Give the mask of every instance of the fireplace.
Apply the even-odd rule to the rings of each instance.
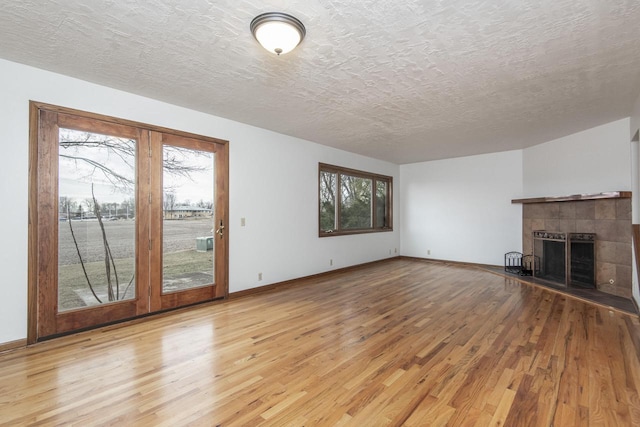
[[[521,251],[524,255],[522,261],[524,267],[526,256],[531,256],[534,268],[529,270],[540,270],[540,260],[534,256],[534,245],[533,232],[537,230],[547,230],[565,234],[565,240],[569,241],[570,233],[593,233],[593,240],[582,243],[579,239],[572,239],[570,243],[565,243],[565,259],[573,253],[574,261],[565,266],[565,271],[571,269],[573,273],[573,284],[569,285],[566,281],[557,286],[585,286],[592,287],[594,282],[596,289],[605,293],[626,298],[632,298],[633,261],[631,214],[631,192],[615,191],[613,192],[530,198],[526,199],[514,199],[511,203],[522,204],[522,247]],[[593,274],[590,268],[581,272],[583,264],[590,265],[592,252],[594,260],[595,268]],[[596,276],[591,280],[591,274]]]
[[[574,233],[550,232],[543,230],[535,230],[533,234],[534,255],[539,261],[538,267],[534,269],[534,276],[544,280],[565,286],[575,286],[587,288],[595,288],[595,233]]]

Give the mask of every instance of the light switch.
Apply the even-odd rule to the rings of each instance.
[[[246,221],[244,217],[242,217],[240,223],[241,221],[241,227],[244,227],[246,225]]]

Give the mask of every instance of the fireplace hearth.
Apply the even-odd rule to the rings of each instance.
[[[534,256],[539,259],[539,266],[534,271],[534,277],[567,287],[572,286],[587,288],[596,288],[595,277],[595,245],[596,235],[592,233],[574,233],[552,232],[537,229],[533,234]]]

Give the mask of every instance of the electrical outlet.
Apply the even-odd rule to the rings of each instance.
[[[329,265],[332,266],[333,266],[333,259],[330,259]]]
[[[246,223],[246,220],[243,216],[240,221],[240,225],[241,227],[245,227]]]
[[[427,255],[431,255],[431,251],[429,248],[427,251]]]
[[[258,273],[258,281],[262,281],[262,273],[260,273],[262,272]]]
[[[390,248],[389,250],[389,255],[393,254],[392,253],[392,251]]]
[[[398,251],[397,248],[394,248],[394,252],[396,255]]]

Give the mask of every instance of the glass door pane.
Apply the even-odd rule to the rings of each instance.
[[[59,133],[58,177],[58,311],[60,312],[136,298],[135,272],[136,234],[136,190],[135,186],[137,141],[133,139],[60,128]]]
[[[214,284],[215,235],[214,218],[214,187],[215,179],[214,170],[215,154],[209,151],[180,147],[163,144],[163,166],[162,187],[163,201],[162,250],[163,270],[162,293],[179,291]]]

